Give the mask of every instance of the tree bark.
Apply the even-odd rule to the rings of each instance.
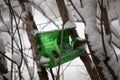
[[[33,49],[34,59],[36,63],[37,67],[38,70],[37,70],[40,80],[49,80],[48,77],[48,75],[46,69],[44,67],[40,66],[39,57],[38,59],[38,54],[36,46],[36,41],[34,35],[32,34],[32,30],[38,29],[37,28],[37,27],[33,19],[33,17],[31,13],[29,12],[28,14],[30,15],[27,15],[25,19],[26,23],[26,29],[29,39],[30,40],[32,49]]]
[[[92,80],[100,80],[100,78],[96,69],[96,66],[93,70],[91,66],[92,62],[90,58],[88,53],[86,52],[81,56],[80,57],[80,58],[84,64]],[[71,38],[74,39],[78,37],[78,35],[75,29],[71,31]],[[82,45],[86,43],[78,42],[77,42],[75,46],[75,48],[82,46]]]
[[[110,35],[110,39],[109,42],[108,42],[112,49],[112,46],[111,46],[111,39],[112,39],[112,35],[111,35],[111,29],[110,29],[109,19],[108,19],[107,9],[102,6],[101,6],[101,21],[103,21],[106,35]],[[105,57],[107,58],[105,60],[104,62],[108,68],[110,72],[112,74],[113,80],[117,80],[117,77],[111,67],[109,66],[108,62],[111,59],[107,56],[109,53],[107,52],[107,49],[105,48],[105,45],[103,45],[104,46],[104,50],[106,53],[105,52],[106,56]],[[118,58],[116,53],[116,58]],[[106,50],[106,51],[105,51]]]
[[[87,44],[90,51],[91,56],[93,60],[93,61],[95,64],[98,74],[100,78],[100,80],[106,80],[106,79],[103,74],[102,71],[102,69],[99,65],[98,67],[100,60],[95,56],[95,52],[91,49],[90,42],[89,43],[87,33],[85,36],[87,40]]]
[[[2,54],[4,54],[6,53],[2,53],[0,50],[0,76],[2,76],[4,80],[8,80],[2,75],[8,73],[7,62],[5,58]]]
[[[0,69],[0,73],[3,74],[7,73],[8,71],[6,67],[8,65],[3,65],[7,63],[4,57],[4,56],[1,55],[2,54],[4,53],[1,53],[0,55]]]
[[[84,64],[92,80],[99,80],[99,77],[96,71],[96,70],[91,68],[91,60],[87,53],[83,53],[85,54],[81,56],[80,57]],[[63,22],[63,26],[69,19],[68,12],[64,2],[64,0],[56,0],[60,14]],[[75,29],[74,29],[72,30],[71,31],[71,38],[73,39],[78,37],[78,35]],[[78,42],[76,47],[79,46],[83,45],[80,43],[82,42]]]

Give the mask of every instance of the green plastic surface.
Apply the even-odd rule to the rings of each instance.
[[[47,68],[52,68],[58,65],[60,51],[61,35],[61,30],[57,30],[55,31],[50,31],[41,33],[37,33],[36,36],[37,47],[39,55],[39,57],[40,59],[42,55],[43,56],[49,58],[50,58],[50,62],[46,63],[40,63],[41,65]],[[71,47],[69,38],[70,34],[70,30],[73,28],[68,28],[70,29],[65,29],[64,32],[63,40],[62,49],[62,55],[61,59],[60,64],[62,64],[71,60],[75,59],[77,57],[82,55],[85,51],[85,50],[84,48],[78,49],[80,50],[76,49],[78,50],[73,49],[72,45],[73,46],[74,45],[73,42]]]

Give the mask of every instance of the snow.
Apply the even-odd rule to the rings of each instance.
[[[102,62],[101,63],[100,61],[99,66],[103,68],[102,72],[103,72],[106,79],[109,80],[113,80],[113,78],[105,64]]]
[[[96,2],[98,0],[82,0],[83,4],[83,8],[81,9],[80,7],[81,5],[79,0],[73,1],[75,0],[72,0],[75,5],[77,9],[82,15],[86,22],[86,26],[85,30],[87,35],[89,36],[88,39],[90,42],[91,47],[94,52],[95,50],[95,55],[98,57],[101,62],[100,61],[99,66],[103,68],[102,72],[103,72],[105,76],[108,80],[112,80],[112,77],[110,73],[109,75],[109,71],[103,62],[105,59],[105,55],[102,43],[102,40],[101,35],[97,30],[99,27],[99,31],[100,31],[100,27],[95,26],[97,25],[96,15],[97,11],[99,14],[100,12],[95,9],[97,9]],[[110,66],[114,71],[117,76],[120,76],[120,64],[119,60],[117,63],[116,58],[112,49],[108,43],[109,40],[110,42],[110,38],[112,35],[112,42],[116,44],[119,48],[120,46],[120,26],[119,28],[120,24],[120,2],[119,0],[113,1],[114,0],[110,0],[114,2],[111,2],[109,7],[107,7],[109,17],[111,24],[111,29],[113,33],[113,34],[108,35],[104,35],[104,39],[107,51],[109,54],[107,55],[111,58],[109,62],[108,62]],[[38,26],[39,30],[40,31],[34,31],[35,35],[38,32],[45,31],[53,29],[53,27],[56,29],[54,24],[50,22],[49,21],[43,14],[46,14],[51,19],[58,25],[61,27],[61,24],[62,22],[57,21],[62,19],[58,19],[59,15],[60,16],[55,0],[35,0],[35,3],[42,8],[43,11],[44,9],[44,13],[42,12],[41,11],[38,15],[38,11],[37,14],[35,9],[35,22],[38,24],[43,24]],[[65,80],[80,80],[78,79],[84,80],[88,80],[85,75],[89,75],[87,73],[83,73],[87,71],[82,71],[83,68],[79,67],[82,65],[80,65],[77,67],[73,65],[77,65],[82,63],[76,63],[80,61],[77,60],[74,64],[70,65],[65,72],[65,77],[64,75]],[[83,34],[82,37],[85,38],[84,34],[85,33],[80,30],[84,25],[80,24],[77,24],[73,22],[75,17],[73,16],[76,15],[74,10],[74,14],[72,10],[73,9],[70,5],[69,7],[69,3],[67,3],[67,8],[69,15],[69,22],[68,20],[64,26],[66,28],[64,29],[69,28],[79,27],[78,33],[81,35],[81,33]],[[2,46],[0,46],[0,51],[5,52],[4,42],[10,41],[9,37],[3,33],[1,34],[0,35],[0,45],[4,45]],[[7,19],[5,21],[8,26],[8,28],[2,26],[4,25],[0,24],[0,30],[4,31],[8,31],[10,29],[9,27],[8,14],[6,17],[6,12],[3,16]],[[18,64],[16,65],[20,65],[21,61],[20,55],[16,54],[16,53],[12,55],[12,60],[13,60]],[[40,58],[40,62],[43,63],[48,63],[50,60],[50,58],[47,58],[43,56]],[[23,41],[26,45],[24,46],[29,48],[30,47],[30,43],[27,42],[29,42],[25,37],[26,33],[22,33],[24,34]],[[19,9],[18,7],[13,9],[20,15],[21,11],[21,9]],[[30,73],[33,77],[34,72],[33,67],[29,67],[30,71]],[[30,7],[29,4],[25,4],[28,11],[32,12]],[[23,12],[22,15],[22,17],[26,17],[27,13],[28,12]],[[4,75],[9,78],[7,79],[10,79],[10,71],[9,73]],[[17,0],[16,2],[12,2],[12,5],[16,6],[17,4],[18,6]],[[103,0],[104,2],[103,6],[106,7],[106,1],[108,0]],[[94,68],[94,64],[92,62],[91,64]],[[114,19],[118,19],[119,17],[119,20],[112,20]],[[66,66],[64,63],[63,68]],[[0,2],[2,2],[1,4],[3,4],[3,2],[1,0]],[[19,42],[19,40],[16,40],[15,38],[15,40]],[[2,63],[4,62],[2,59]],[[50,10],[51,8],[52,10],[52,11]],[[76,38],[79,39],[81,38]],[[44,64],[47,65],[49,64]],[[79,17],[78,15],[77,17]],[[47,23],[47,27],[46,25]]]
[[[108,63],[109,63],[109,64],[112,68],[117,76],[120,78],[119,73],[120,75],[120,60],[118,61],[117,61],[115,56],[113,56]],[[119,60],[120,59],[120,55],[118,55]],[[119,80],[119,79],[118,78],[118,80]]]
[[[120,47],[120,43],[119,45],[120,42],[120,39],[118,38],[114,35],[112,35],[112,42],[118,46],[116,47]]]
[[[46,0],[45,1],[41,1],[39,4],[37,3],[39,7],[40,5],[40,9],[41,8],[43,12],[40,12],[46,15],[51,19],[54,20],[60,16],[56,2],[57,1],[52,0],[54,1]]]
[[[83,0],[83,4],[88,5],[89,4],[93,4],[93,7],[95,5],[97,0]]]
[[[31,77],[34,77],[34,68],[33,67],[29,67],[29,69]]]
[[[0,6],[1,5],[5,4],[4,1],[1,0],[0,2]]]
[[[112,31],[114,36],[115,36],[119,39],[120,38],[120,34],[118,30],[120,29],[118,28],[117,30],[112,24],[111,27],[111,31]]]
[[[81,13],[84,19],[86,20],[90,18],[91,16],[91,18],[95,17],[96,13],[92,13],[95,12],[96,12],[94,8],[95,7],[91,7],[88,5],[83,8]]]
[[[94,52],[95,56],[97,56],[100,61],[99,65],[102,69],[102,71],[104,75],[107,80],[111,80],[113,79],[109,71],[109,70],[104,62],[105,58],[105,53],[103,47],[102,38],[100,33],[96,31],[98,30],[96,30],[97,26],[96,25],[97,21],[96,17],[97,9],[95,6],[97,4],[93,3],[92,4],[93,0],[86,0],[85,3],[87,6],[83,8],[83,12],[82,14],[85,19],[86,23],[86,29],[85,29],[87,36],[88,34],[88,39],[90,43],[91,48],[95,53]],[[114,53],[111,47],[108,42],[109,41],[110,41],[111,34],[106,36],[104,33],[104,40],[106,49],[108,54],[107,55],[108,57],[112,57],[114,54],[112,53]],[[107,4],[104,4],[104,8],[106,5]]]
[[[98,40],[100,40],[101,38],[100,34],[98,34],[98,32],[96,32],[94,30],[89,29],[90,31],[87,31],[87,29],[86,30],[87,32],[86,33],[90,32],[91,34],[88,34],[89,38],[88,38],[88,41],[90,41],[91,46],[94,46],[95,44],[97,46],[101,45],[101,43]],[[93,35],[96,34],[96,36],[90,36],[90,35]],[[93,31],[93,32],[90,32],[90,31]]]
[[[91,63],[91,68],[93,69],[97,68],[96,67],[93,61]]]
[[[112,26],[113,28],[114,26],[115,30],[117,30],[118,33],[119,31],[118,35],[119,34],[120,35],[119,29],[120,31],[120,26],[119,28],[120,24],[119,26],[119,20],[117,19],[112,21],[111,22],[111,30],[113,30]]]
[[[120,19],[120,9],[119,10],[120,6],[120,1],[119,0],[115,0],[117,1],[110,2],[109,9],[108,7],[108,12],[109,16],[108,16],[110,20],[110,21],[115,19],[119,19],[118,18]]]
[[[81,58],[77,58],[72,61],[70,61],[62,65],[61,66],[60,72],[61,76],[60,75],[60,80],[90,80],[90,76],[89,76],[87,71],[83,63],[80,59]],[[55,68],[57,67],[53,68],[54,75],[56,76],[57,72],[56,71],[57,68]],[[52,75],[48,74],[49,75],[49,79],[52,80],[51,76]],[[63,70],[64,72],[62,75]],[[69,64],[71,65],[68,65]]]
[[[6,31],[6,32],[10,29],[4,26],[5,25],[0,25],[0,31],[3,31],[1,32]]]
[[[22,17],[25,18],[26,17],[28,13],[25,11],[22,13]]]
[[[116,10],[119,17],[119,26],[120,24],[120,8],[119,10],[120,6],[120,1],[118,1],[120,0],[116,1]]]
[[[12,60],[16,62],[19,67],[21,63],[21,56],[17,54],[13,54],[12,56]]]
[[[96,5],[96,1],[92,0],[83,0],[84,5],[84,9],[83,7],[81,14],[82,12],[82,16],[85,18],[87,29],[86,27],[86,32],[89,36],[89,39],[88,39],[90,42],[92,50],[95,51],[96,56],[98,57],[101,62],[100,62],[99,66],[103,68],[102,72],[103,72],[105,76],[108,80],[112,80],[112,77],[110,73],[109,72],[109,71],[106,66],[103,62],[105,59],[105,57],[103,56],[105,56],[103,47],[102,46],[102,41],[101,34],[99,34],[96,30],[96,22],[97,24],[96,17],[96,9],[94,8]],[[110,40],[111,33],[110,35],[104,35],[104,39],[107,51],[109,54],[108,56],[112,58],[113,56],[113,52],[109,44],[108,43],[109,39]],[[72,19],[73,19],[71,15],[74,15],[70,12],[69,11],[72,8],[68,7],[70,8],[66,8],[68,9],[70,20],[67,22],[66,23],[64,26],[66,28],[72,28],[77,26],[72,21]],[[40,2],[42,3],[41,6],[41,7],[46,9],[44,9],[45,11],[43,12],[47,12],[45,13],[51,17],[49,18],[54,18],[52,13],[50,12],[51,13],[47,13],[51,10],[48,10],[48,6],[45,6],[48,0],[45,2]],[[108,13],[110,15],[109,19],[112,20],[114,18],[118,17],[118,12],[117,12],[113,10],[112,12],[111,8]],[[116,36],[112,34],[112,41],[114,41],[119,47],[119,40],[118,36],[120,35],[117,35],[117,38]],[[41,57],[40,62],[45,63],[49,62],[50,60],[49,58]],[[116,73],[116,75],[119,75],[120,74],[119,71],[119,66],[117,66],[115,71]],[[116,65],[120,65],[117,63],[111,62],[114,60],[110,60],[112,61],[108,63],[111,65],[111,66],[116,64]],[[68,75],[66,79],[68,80],[72,79],[72,76],[68,77]],[[104,5],[103,3],[104,7],[106,7],[106,0],[104,0],[104,4],[105,3]],[[114,30],[113,29],[111,30],[115,32],[116,33],[114,34],[119,34]],[[69,69],[70,67],[69,71],[70,73],[72,72],[70,66]],[[112,66],[114,67],[116,66]],[[72,75],[74,75],[73,73]],[[73,79],[75,79],[74,77]],[[114,14],[116,15],[113,15]]]
[[[2,31],[3,33],[3,31],[7,32],[10,28],[10,22],[6,20],[5,21],[4,25],[3,23],[0,23],[0,31]]]
[[[46,63],[50,62],[50,58],[49,58],[42,56],[41,55],[40,62],[42,63]]]
[[[76,27],[75,23],[71,21],[67,21],[64,26],[64,29],[71,28],[72,28]]]
[[[11,37],[10,36],[6,31],[10,30],[10,22],[5,19],[5,23],[7,26],[4,25],[4,24],[0,23],[0,42],[1,46],[0,47],[4,47],[1,49],[5,50],[4,45],[7,43],[5,42],[10,42]]]
[[[85,27],[84,23],[80,22],[76,22],[75,25],[76,23],[76,30],[80,38],[85,39],[84,31]]]
[[[77,37],[76,39],[81,41],[82,39],[83,38]]]

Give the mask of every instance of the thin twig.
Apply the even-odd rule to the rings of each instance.
[[[71,0],[69,0],[71,4],[77,13],[81,18],[84,23],[86,24],[86,23],[83,17],[77,9]]]
[[[35,8],[40,12],[44,15],[42,16],[44,16],[50,21],[59,29],[59,25],[58,25],[51,19],[45,14],[44,10],[33,2],[30,3],[33,5],[34,9]]]

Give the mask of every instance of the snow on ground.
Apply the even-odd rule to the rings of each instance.
[[[60,80],[89,80],[90,78],[86,70],[86,68],[85,67],[81,60],[80,60],[80,58],[77,58],[62,65],[61,65],[61,73],[64,72],[63,74],[61,74],[61,79]],[[53,68],[53,70],[56,76],[56,68]],[[51,75],[49,74],[50,80],[52,80]],[[68,65],[69,65],[69,66]],[[68,67],[67,66],[68,66]],[[66,68],[67,67],[67,68]],[[65,70],[65,71],[64,70]]]

